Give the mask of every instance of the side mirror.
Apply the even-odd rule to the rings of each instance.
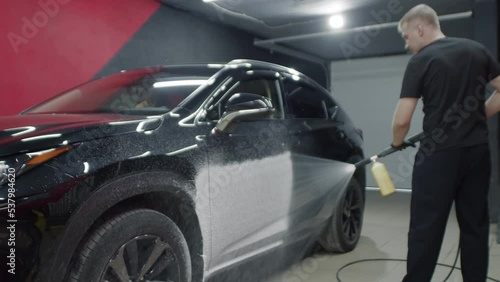
[[[240,120],[244,120],[248,118],[254,118],[258,116],[265,116],[270,114],[274,112],[274,108],[270,100],[260,95],[248,93],[237,93],[232,96],[226,103],[226,110],[225,112],[212,131],[212,133],[220,133],[226,131],[233,122]]]

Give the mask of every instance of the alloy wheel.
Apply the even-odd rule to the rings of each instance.
[[[179,277],[180,270],[173,250],[169,244],[158,236],[142,235],[134,238],[122,245],[109,261],[104,272],[101,282],[171,282],[176,281],[176,277]]]
[[[360,194],[355,191],[356,187],[351,186],[347,192],[344,201],[342,220],[343,233],[345,237],[348,241],[352,241],[356,240],[361,229],[361,219],[363,200],[360,195]]]

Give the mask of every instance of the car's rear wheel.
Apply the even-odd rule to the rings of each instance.
[[[95,229],[84,244],[76,257],[69,279],[73,282],[87,282],[91,281],[106,282],[152,281],[159,282],[168,282],[172,281],[191,282],[191,262],[187,243],[182,233],[175,223],[166,216],[156,211],[147,209],[136,209],[112,217]]]
[[[326,251],[331,252],[343,253],[351,251],[355,248],[360,238],[363,218],[364,204],[363,190],[358,181],[353,177],[349,184],[345,190],[337,200],[334,213],[325,233],[320,241],[321,244]]]

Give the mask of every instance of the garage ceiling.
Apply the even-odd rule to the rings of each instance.
[[[441,19],[442,28],[447,36],[471,38],[473,33],[472,10],[474,6],[474,0],[435,0],[423,1],[401,0],[204,0],[160,0],[165,4],[197,14],[201,14],[211,20],[245,30],[255,35],[255,45],[302,58],[312,61],[322,62],[367,57],[401,54],[405,53],[403,41],[397,31],[397,23],[402,16],[415,5],[423,3],[428,4],[436,10]],[[329,27],[328,20],[329,16],[340,13],[344,18],[345,25],[342,29],[334,30]]]

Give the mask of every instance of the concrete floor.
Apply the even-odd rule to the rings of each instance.
[[[265,282],[300,282],[304,281],[325,282],[337,282],[336,273],[341,267],[356,260],[378,258],[405,259],[407,250],[407,236],[409,219],[410,193],[400,192],[384,198],[376,191],[368,191],[362,236],[356,249],[350,253],[334,255],[320,254],[306,259],[283,272],[273,276]],[[366,262],[349,266],[340,272],[340,278],[342,282],[400,282],[406,271],[406,262],[391,262],[381,261],[379,262]],[[459,229],[453,208],[450,217],[439,259],[440,263],[452,265],[456,256],[459,236]],[[490,258],[489,277],[500,280],[500,245],[496,243],[497,226],[492,224],[490,234]],[[441,282],[448,275],[450,268],[437,266],[432,282]],[[463,281],[459,270],[455,270],[448,280],[450,282],[459,282]],[[456,264],[460,266],[460,261]]]

